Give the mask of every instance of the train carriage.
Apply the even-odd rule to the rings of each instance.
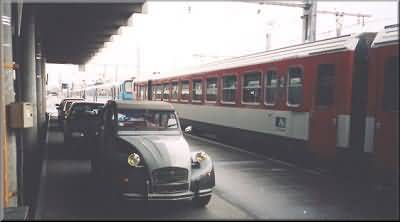
[[[73,89],[70,94],[71,94],[71,97],[80,98],[84,98],[85,96],[85,89],[80,87],[79,88]]]
[[[375,106],[370,103],[371,75],[381,78],[381,74],[371,74],[376,67],[371,67],[372,53],[378,54],[377,50],[370,49],[377,33],[361,33],[317,41],[215,62],[178,73],[174,73],[163,78],[140,81],[135,84],[148,87],[148,94],[146,99],[172,102],[181,117],[182,126],[192,124],[194,129],[215,135],[217,140],[237,145],[244,145],[250,149],[267,153],[271,151],[298,158],[300,154],[308,160],[310,156],[324,163],[332,163],[336,161],[354,163],[367,163],[371,156],[370,149],[366,149],[366,139],[374,136],[369,129],[370,125],[367,108]],[[375,156],[390,156],[383,148],[377,147]],[[395,53],[399,46],[390,45],[390,52]],[[398,26],[393,28],[398,34]],[[142,93],[137,97],[145,98]],[[398,142],[393,149],[398,149]],[[397,134],[392,139],[397,139]]]
[[[133,93],[133,80],[124,80],[119,86],[116,90],[117,95],[113,98],[116,98],[122,100],[134,100]]]
[[[377,167],[385,170],[389,169],[398,175],[399,161],[398,163],[399,149],[399,83],[399,36],[398,25],[386,26],[385,30],[379,33],[372,44],[369,54],[370,58],[369,71],[370,79],[368,87],[368,102],[366,124],[366,131],[369,135],[365,137],[365,150],[376,154],[375,161]]]
[[[129,79],[130,80],[125,80],[120,83],[94,84],[96,85],[89,86],[82,88],[74,89],[71,94],[78,97],[83,98],[89,101],[100,102],[104,103],[109,100],[134,100],[133,91],[133,80]]]

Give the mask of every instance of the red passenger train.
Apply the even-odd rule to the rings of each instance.
[[[377,33],[365,33],[344,36],[291,46],[224,60],[200,66],[196,68],[136,82],[134,88],[137,99],[163,100],[173,103],[180,116],[183,126],[192,124],[194,129],[216,135],[216,139],[236,145],[242,145],[267,153],[275,152],[307,157],[326,163],[334,162],[367,163],[377,169],[394,172],[398,171],[398,114],[399,110],[398,99],[398,25],[392,25]]]

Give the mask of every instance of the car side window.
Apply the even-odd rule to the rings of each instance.
[[[62,111],[64,108],[65,101],[63,101],[60,103],[59,110],[60,111]]]
[[[110,130],[110,134],[109,136],[113,135],[116,129],[117,125],[118,116],[117,116],[118,114],[117,109],[115,105],[111,105],[109,115]]]
[[[104,136],[105,142],[110,141],[110,140],[112,133],[112,107],[110,106],[108,106],[104,113],[104,132]]]
[[[68,113],[67,111],[67,115],[70,119],[71,115],[72,117],[75,112],[76,114],[76,111],[75,106],[76,108],[75,104],[72,104],[69,109],[68,111],[67,109]]]

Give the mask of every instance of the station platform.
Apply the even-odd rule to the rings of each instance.
[[[184,135],[192,150],[204,150],[212,157],[215,165],[216,179],[216,186],[213,191],[213,196],[206,208],[196,208],[186,201],[143,203],[139,206],[128,203],[124,206],[107,209],[103,208],[102,198],[96,190],[96,185],[91,175],[90,152],[88,148],[91,143],[79,142],[72,146],[66,147],[63,142],[63,133],[54,118],[50,120],[38,202],[33,219],[206,219],[330,219],[399,219],[398,188],[369,183],[360,183],[326,174],[317,170],[308,169],[294,164],[270,158],[262,155],[249,152],[240,148],[227,145],[193,135]]]
[[[4,211],[4,220],[8,221],[9,220],[17,220],[21,221],[22,220],[26,220],[28,219],[28,215],[29,211],[30,208],[25,206],[26,207],[13,207],[5,208]]]

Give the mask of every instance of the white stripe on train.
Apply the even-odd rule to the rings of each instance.
[[[226,127],[238,128],[268,134],[307,141],[309,137],[308,133],[310,118],[309,112],[299,112],[272,110],[255,109],[247,108],[228,107],[201,105],[184,104],[174,103],[173,105],[181,118],[198,121],[211,124],[214,124]],[[337,115],[337,128],[336,147],[347,148],[349,147],[350,128],[350,115],[345,114]],[[373,149],[375,121],[373,117],[367,117],[366,122],[365,133],[364,152],[373,152]],[[286,119],[285,127],[276,127],[276,117],[282,117]]]

